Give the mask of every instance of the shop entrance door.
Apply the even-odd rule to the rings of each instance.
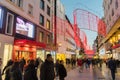
[[[23,56],[26,61],[30,59],[34,59],[34,57],[33,52],[25,51],[16,51],[15,55],[16,54],[15,56],[17,60],[19,60],[23,58]]]

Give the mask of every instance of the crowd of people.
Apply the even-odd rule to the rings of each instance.
[[[5,80],[54,80],[56,76],[59,76],[59,80],[65,80],[63,79],[67,76],[67,72],[65,66],[64,68],[64,64],[63,60],[58,61],[60,60],[58,60],[56,64],[53,63],[53,59],[51,55],[52,54],[47,54],[46,60],[44,62],[39,58],[38,58],[35,60],[30,60],[26,61],[23,57],[21,60],[17,61],[9,60],[6,65],[6,67],[5,65],[2,71],[0,69],[1,73],[0,80],[3,80],[1,76],[5,75],[3,76],[5,76],[4,79]]]
[[[4,66],[3,70],[0,70],[1,72],[0,76],[0,80],[2,80],[2,78],[1,76],[5,75],[3,76],[5,76],[4,80],[53,80],[57,77],[59,77],[59,80],[64,80],[67,75],[67,71],[64,65],[64,61],[62,60],[56,60],[56,63],[54,63],[53,59],[51,54],[47,54],[46,59],[44,62],[39,58],[38,58],[35,60],[30,60],[26,61],[23,57],[21,60],[17,61],[9,60],[6,65],[7,66]],[[118,61],[111,58],[111,59],[104,60],[100,59],[95,59],[83,58],[85,59],[80,58],[76,59],[74,58],[70,58],[72,59],[66,59],[66,68],[67,66],[67,65],[71,65],[71,69],[72,69],[77,66],[79,67],[79,71],[80,73],[83,72],[83,67],[87,69],[90,68],[91,63],[93,68],[96,66],[100,68],[102,67],[102,63],[105,63],[107,67],[111,70],[111,75],[113,79],[114,80],[115,80],[115,78],[116,68],[119,67]],[[0,61],[0,68],[2,63],[1,62],[1,58]]]

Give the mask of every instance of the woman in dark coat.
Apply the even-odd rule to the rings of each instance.
[[[13,63],[12,59],[11,61],[10,59],[7,63],[7,64],[4,68],[2,74],[2,76],[5,72],[5,80],[10,80],[10,70]]]
[[[25,70],[24,75],[24,80],[38,80],[35,68],[34,61],[35,60],[30,60],[30,63],[29,61],[28,65]]]
[[[63,64],[63,60],[61,60],[59,66],[58,72],[59,74],[59,79],[61,80],[65,80],[63,79],[67,76],[67,72]]]
[[[19,62],[14,62],[10,69],[10,80],[22,80],[22,72],[20,70],[19,66]]]

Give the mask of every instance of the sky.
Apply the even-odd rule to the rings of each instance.
[[[104,14],[102,4],[103,6],[103,0],[61,0],[61,1],[65,8],[65,12],[72,24],[73,22],[73,14],[74,10],[78,8],[86,10],[94,14],[100,18],[102,18]],[[93,42],[95,39],[97,35],[97,32],[95,32],[88,30],[84,30],[87,36],[88,40],[88,44],[92,47]]]

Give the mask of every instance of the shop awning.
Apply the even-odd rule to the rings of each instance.
[[[19,39],[14,41],[14,45],[25,46],[26,45],[35,46],[39,47],[46,48],[46,44],[44,43],[42,43],[30,40],[23,39]]]
[[[111,48],[114,49],[120,47],[120,44],[116,44],[116,45]]]

